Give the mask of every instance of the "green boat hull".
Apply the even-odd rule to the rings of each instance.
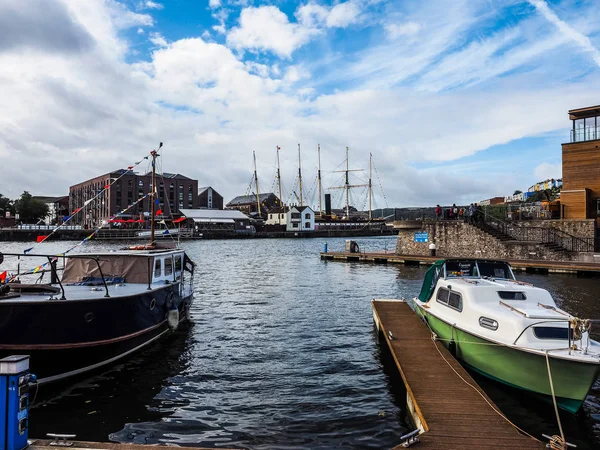
[[[426,321],[437,336],[444,340],[444,344],[448,347],[451,340],[455,341],[455,356],[470,368],[487,377],[510,386],[534,393],[552,402],[550,385],[546,360],[545,356],[499,345],[489,345],[490,341],[478,337],[454,327],[423,310],[417,306],[417,313]],[[566,360],[550,357],[550,366],[557,403],[560,408],[575,414],[580,408],[593,384],[600,374],[600,365]]]

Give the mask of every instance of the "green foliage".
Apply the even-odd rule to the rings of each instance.
[[[11,215],[14,215],[15,211],[13,202],[8,198],[0,194],[0,213],[2,217],[6,217],[5,216],[6,211],[10,211]]]
[[[513,194],[513,195],[517,195],[522,193],[522,191],[520,190],[515,190]]]
[[[38,200],[33,199],[30,193],[26,191],[24,191],[20,198],[14,202],[16,210],[19,215],[19,221],[26,223],[35,223],[46,216],[48,213],[48,206],[44,203]]]

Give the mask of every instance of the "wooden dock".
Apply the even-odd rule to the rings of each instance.
[[[339,252],[320,252],[321,260],[332,260],[350,262],[360,262],[380,264],[430,265],[435,261],[446,257],[439,256],[403,255],[387,252],[367,252],[361,253]],[[589,274],[600,273],[600,263],[569,261],[564,262],[560,261],[532,260],[507,260],[511,265],[514,271],[536,273],[568,273],[584,275]]]
[[[174,446],[170,445],[125,444],[115,443],[110,442],[103,443],[58,439],[54,440],[42,439],[29,439],[30,445],[26,448],[29,450],[54,450],[62,448],[73,450],[161,450],[173,450]],[[200,447],[193,447],[185,446],[185,450],[209,450],[208,448]],[[219,447],[220,450],[235,450],[231,448]]]
[[[432,341],[430,331],[406,302],[399,300],[372,300],[373,314],[378,332],[386,339],[379,342],[388,346],[406,387],[408,408],[416,426],[421,432],[416,449],[445,449],[478,450],[506,448],[511,449],[545,449],[545,444],[522,434],[492,408],[497,408],[466,371],[441,343]],[[457,373],[480,392],[469,386],[459,377]],[[404,448],[400,445],[394,449]]]

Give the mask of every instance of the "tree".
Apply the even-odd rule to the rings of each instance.
[[[520,190],[515,190],[513,194],[514,195],[522,194],[522,191]]]
[[[1,194],[0,195],[0,213],[1,217],[5,217],[6,211],[9,211],[13,216],[15,211],[13,203],[9,198],[5,197]]]
[[[24,191],[18,200],[15,201],[15,206],[16,210],[19,215],[19,221],[26,223],[35,223],[46,216],[48,213],[48,206],[44,203],[38,200],[33,199],[31,195],[28,191]]]

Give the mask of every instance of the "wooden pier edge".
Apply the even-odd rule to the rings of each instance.
[[[384,336],[384,340],[391,353],[407,390],[407,407],[416,428],[420,430],[418,449],[446,449],[477,450],[506,448],[513,449],[542,449],[546,446],[537,439],[523,435],[510,423],[496,412],[497,408],[489,398],[443,344],[432,340],[430,331],[406,301],[393,299],[372,299],[373,316],[377,333]],[[477,387],[477,391],[460,379],[457,373],[471,384]],[[398,450],[406,447],[400,444],[392,450]]]
[[[328,261],[357,262],[379,264],[429,265],[438,260],[452,257],[446,256],[402,255],[392,253],[370,252],[359,253],[341,252],[320,252],[320,259]],[[510,263],[514,271],[521,272],[529,272],[575,274],[600,274],[600,263],[573,261],[529,260],[521,260],[509,259],[505,261]],[[472,258],[481,259],[478,256]]]
[[[72,450],[149,450],[150,447],[153,450],[173,450],[174,446],[170,445],[141,444],[108,442],[94,442],[70,440],[63,440],[37,439],[29,439],[29,443],[28,450],[53,450],[62,448]],[[185,450],[209,450],[208,448],[202,447],[196,447],[184,446]],[[220,450],[238,450],[231,448],[219,447]],[[60,442],[66,442],[71,445],[60,444]]]

